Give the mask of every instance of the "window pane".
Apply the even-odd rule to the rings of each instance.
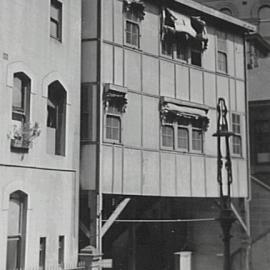
[[[19,263],[20,255],[20,239],[16,238],[18,239],[8,239],[7,248],[7,266],[6,268],[7,270],[20,269],[20,261]]]
[[[50,35],[53,37],[57,38],[59,37],[58,34],[58,25],[55,21],[51,21],[50,24]]]
[[[45,270],[45,266],[46,254],[46,239],[47,238],[44,237],[40,238],[40,243],[39,258],[39,270]]]
[[[9,204],[8,219],[8,234],[9,236],[13,235],[17,235],[21,233],[20,227],[21,209],[21,204],[19,201],[11,199]]]
[[[132,23],[134,22],[127,21],[126,24],[126,42],[132,45],[138,46],[139,44],[139,27],[137,23]]]
[[[13,87],[12,98],[12,103],[13,107],[17,107],[23,109],[24,101],[23,103],[24,98],[24,94],[23,83],[21,79],[17,77],[14,77]]]
[[[166,147],[173,147],[174,145],[174,134],[173,134],[174,132],[173,127],[169,126],[162,126],[162,145]]]
[[[50,13],[51,12],[50,14],[51,18],[52,18],[57,21],[59,22],[60,20],[60,8],[56,6],[53,4],[51,5],[51,9]]]
[[[171,56],[172,54],[172,42],[169,38],[165,38],[162,42],[162,54]]]
[[[270,36],[270,6],[264,6],[259,9],[259,14],[258,14],[260,19],[259,30],[260,33],[264,36]]]
[[[192,51],[191,54],[191,64],[199,66],[201,66],[201,53],[196,51]]]
[[[180,42],[182,41],[177,41],[177,58],[183,60],[187,61],[188,57],[188,51],[187,46],[184,41]]]
[[[106,120],[106,138],[108,139],[117,140],[115,141],[120,141],[120,137],[121,127],[120,117],[109,115],[107,115]]]
[[[239,136],[233,136],[233,152],[234,154],[238,154],[241,155],[241,137]]]
[[[64,236],[59,236],[59,242],[58,257],[58,264],[62,269],[64,266]]]
[[[192,130],[192,149],[198,151],[202,151],[202,131],[200,130]]]
[[[227,57],[226,53],[222,52],[218,52],[218,70],[223,72],[227,73]]]
[[[188,150],[188,146],[189,142],[188,137],[188,130],[185,128],[178,128],[178,148],[180,148]]]
[[[240,115],[238,114],[232,114],[232,129],[233,133],[241,134],[239,133],[241,133],[240,120]]]

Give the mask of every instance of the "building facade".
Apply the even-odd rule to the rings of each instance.
[[[220,269],[223,262],[223,245],[220,237],[221,229],[216,219],[219,212],[216,201],[219,196],[219,187],[217,181],[217,142],[214,136],[217,126],[217,116],[216,105],[219,97],[224,98],[227,104],[230,129],[235,133],[231,139],[232,165],[233,174],[232,195],[234,199],[234,209],[239,219],[233,227],[234,238],[232,248],[237,269],[246,269],[245,258],[237,255],[243,250],[240,239],[245,238],[248,233],[248,225],[243,227],[247,223],[245,201],[249,194],[247,139],[247,95],[245,53],[245,34],[256,30],[254,26],[216,11],[192,1],[147,1],[117,0],[95,1],[83,0],[82,51],[81,174],[80,248],[92,245],[107,258],[113,259],[113,269],[174,269],[175,263],[187,269]]]
[[[77,230],[78,212],[79,168],[80,68],[80,51],[81,5],[79,0],[60,0],[32,1],[3,0],[0,4],[1,29],[0,46],[1,57],[0,62],[1,67],[0,84],[0,116],[2,127],[0,133],[1,154],[0,159],[0,269],[62,269],[75,266],[77,262],[77,250],[78,234]]]

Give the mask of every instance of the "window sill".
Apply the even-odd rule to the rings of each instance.
[[[109,139],[105,138],[103,141],[103,143],[110,144],[119,145],[123,145],[123,143],[116,140]]]
[[[63,43],[62,40],[62,38],[58,38],[53,36],[50,36],[51,40],[53,40],[61,44]]]
[[[141,48],[131,44],[129,44],[125,42],[124,47],[125,48],[135,51],[142,52],[142,49],[139,49]]]
[[[227,77],[231,76],[227,73],[229,72],[226,72],[218,70],[215,72],[219,75],[222,75]]]

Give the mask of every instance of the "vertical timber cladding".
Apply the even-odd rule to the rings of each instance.
[[[104,59],[103,64],[104,83],[110,83],[128,88],[127,97],[128,102],[126,111],[122,117],[122,134],[121,142],[112,144],[105,141],[103,148],[103,193],[143,195],[174,196],[218,197],[218,190],[215,173],[216,163],[216,139],[212,135],[216,129],[216,104],[218,97],[224,97],[230,111],[230,119],[232,112],[240,114],[241,124],[242,155],[233,157],[233,174],[234,178],[233,191],[233,196],[242,197],[247,195],[246,155],[245,118],[244,56],[243,37],[232,31],[228,33],[226,42],[227,44],[228,70],[227,74],[218,73],[216,60],[217,30],[213,24],[207,22],[208,42],[208,48],[202,53],[202,64],[203,68],[181,62],[162,55],[160,41],[160,12],[159,7],[145,1],[145,17],[140,23],[141,34],[139,50],[125,43],[125,16],[123,12],[123,2],[118,0],[104,1],[104,12],[103,27],[104,31],[103,44]],[[160,96],[166,96],[181,102],[203,105],[208,108],[207,116],[210,120],[208,129],[204,135],[204,145],[203,154],[186,153],[177,150],[169,151],[161,146]],[[226,31],[230,31],[230,27],[226,27]]]

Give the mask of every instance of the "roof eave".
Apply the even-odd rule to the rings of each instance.
[[[244,32],[256,32],[258,28],[254,25],[231,16],[223,13],[212,8],[206,6],[194,1],[190,0],[174,0],[175,2],[185,6],[193,9],[199,12],[222,20],[228,22],[226,23],[232,24],[239,27],[243,29]]]

